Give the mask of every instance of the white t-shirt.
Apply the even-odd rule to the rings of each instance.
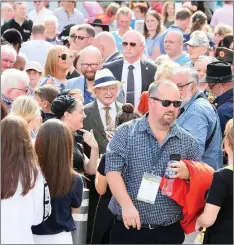
[[[48,185],[40,171],[34,187],[25,196],[21,196],[22,190],[21,180],[19,183],[16,192],[12,198],[1,200],[1,244],[34,244],[33,235],[31,229],[31,225],[37,225],[48,218],[51,213],[51,204],[49,190]]]
[[[44,67],[46,62],[47,56],[51,48],[52,48],[55,46],[50,43],[46,41],[42,40],[32,40],[22,43],[22,48],[21,46],[20,52],[21,52],[26,55],[28,63],[30,61],[36,61],[40,63],[44,71]]]
[[[28,19],[32,20],[34,24],[37,23],[42,22],[49,17],[53,15],[53,12],[52,11],[47,9],[48,8],[43,8],[38,14],[38,11],[37,13],[35,9],[30,11],[28,14]]]

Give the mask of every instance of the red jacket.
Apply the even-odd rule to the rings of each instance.
[[[177,178],[174,180],[173,187],[174,191],[170,198],[177,202],[181,206],[183,207],[182,211],[184,216],[180,223],[185,233],[189,234],[195,231],[195,224],[197,219],[203,211],[205,204],[205,195],[211,184],[213,176],[214,171],[215,170],[208,165],[204,163],[187,160],[182,160],[187,166],[189,170],[190,176],[190,181],[188,184],[185,180]],[[159,187],[162,188],[165,178],[163,177]]]

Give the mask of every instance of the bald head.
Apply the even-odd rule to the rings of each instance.
[[[134,30],[130,30],[132,31],[127,31],[123,36],[123,40],[127,39],[132,38],[134,42],[136,41],[140,43],[143,43],[145,46],[145,39],[143,35],[139,32]]]
[[[113,35],[108,32],[104,31],[106,32],[102,32],[96,35],[93,40],[92,45],[99,49],[103,58],[105,59],[110,56],[117,52],[116,43],[114,38]]]
[[[181,32],[177,31],[170,31],[170,33],[169,31],[165,37],[164,41],[164,45],[165,51],[167,53],[170,59],[175,60],[180,56],[182,55],[183,49],[183,36]]]
[[[91,62],[94,58],[95,60],[98,59],[100,61],[102,58],[101,53],[99,49],[93,46],[89,46],[85,48],[80,52],[80,59],[81,61],[86,60],[91,60]]]

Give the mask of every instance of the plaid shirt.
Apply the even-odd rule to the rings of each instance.
[[[12,100],[8,98],[2,94],[1,93],[1,98],[2,102],[6,105],[8,112],[10,112],[12,103],[13,103],[13,100]]]
[[[153,170],[156,176],[163,176],[168,163],[170,159],[170,155],[176,153],[181,155],[181,159],[184,159],[200,161],[201,157],[198,144],[191,134],[187,132],[176,124],[172,126],[162,145],[159,144],[154,136],[147,119],[147,114],[143,117],[133,122],[126,123],[120,126],[115,133],[113,138],[109,143],[107,147],[105,172],[116,171],[121,172],[129,195],[139,213],[142,224],[153,224],[167,226],[182,219],[182,207],[168,197],[162,195],[160,188],[156,198],[155,204],[150,204],[136,200],[138,192],[144,173],[152,173]],[[113,196],[109,204],[109,209],[116,215],[122,215],[121,208]]]

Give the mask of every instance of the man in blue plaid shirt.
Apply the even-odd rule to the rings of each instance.
[[[184,240],[184,233],[179,222],[182,218],[182,207],[167,196],[163,195],[159,187],[160,180],[163,176],[168,164],[171,154],[180,154],[182,159],[201,161],[201,156],[198,145],[196,141],[191,134],[187,132],[175,123],[181,103],[179,90],[176,85],[169,81],[160,81],[162,82],[152,84],[149,89],[149,113],[140,119],[123,124],[117,130],[114,136],[107,146],[106,161],[106,167],[105,169],[107,180],[113,195],[109,205],[109,210],[116,216],[114,222],[111,234],[111,243],[128,244],[132,243],[139,244],[145,243],[150,244],[164,243],[171,244],[182,244]],[[182,161],[175,162],[171,165],[176,173],[173,177],[189,180],[189,172],[186,165]]]

